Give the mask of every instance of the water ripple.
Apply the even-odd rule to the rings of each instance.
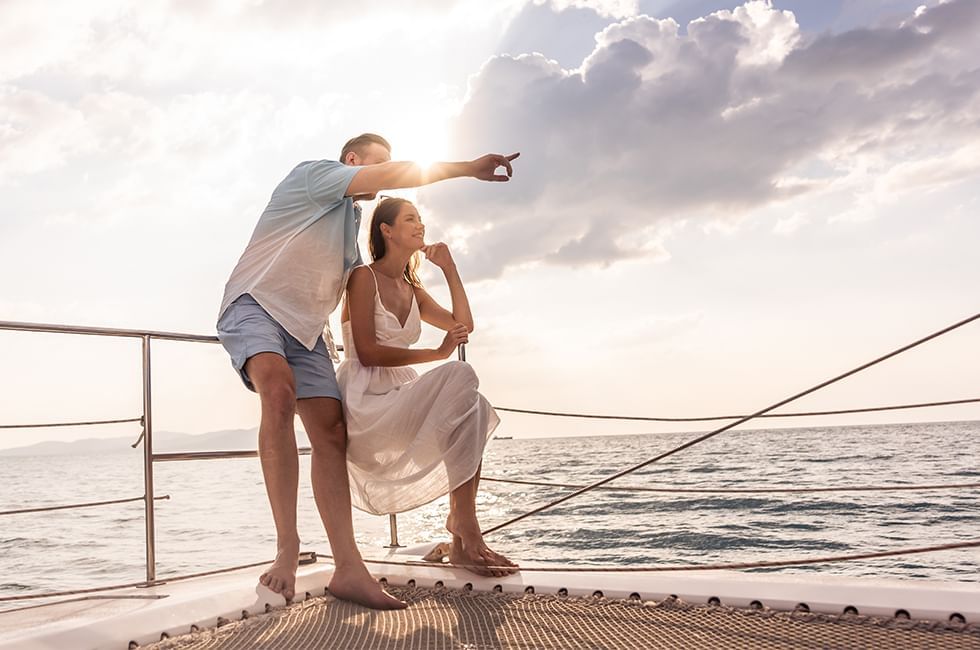
[[[693,565],[807,557],[927,545],[972,538],[980,527],[980,490],[795,494],[701,494],[637,493],[623,485],[705,488],[798,487],[965,482],[980,476],[980,422],[728,432],[621,479],[614,491],[593,491],[488,536],[489,544],[524,563],[567,563],[587,565]],[[258,464],[228,461],[202,473],[200,463],[166,463],[156,469],[157,490],[172,497],[156,506],[158,575],[165,576],[267,560],[274,554],[275,535]],[[5,519],[0,544],[0,593],[62,589],[143,579],[143,517],[140,510],[111,507],[56,517],[27,516]],[[505,441],[489,444],[483,466],[485,475],[588,484],[698,435],[678,434]],[[0,458],[0,492],[12,508],[43,493],[46,502],[71,502],[81,488],[96,495],[111,475],[105,499],[142,490],[142,459],[124,455],[89,457]],[[793,573],[936,579],[978,583],[980,555],[968,549],[923,555],[781,569]],[[563,489],[483,482],[477,507],[487,528],[569,492]],[[447,540],[443,527],[449,500],[444,498],[398,519],[402,544]],[[304,550],[330,551],[309,486],[309,457],[302,457],[298,524]],[[380,556],[388,539],[387,518],[354,512],[357,541],[365,556]],[[800,446],[801,439],[822,441],[820,449]]]

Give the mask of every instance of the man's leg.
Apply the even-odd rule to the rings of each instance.
[[[312,446],[311,480],[317,507],[327,533],[336,567],[328,589],[334,596],[377,609],[403,609],[406,604],[385,593],[366,569],[354,539],[349,485],[346,462],[346,450],[347,438],[341,403],[333,398],[317,397],[297,400],[297,410],[304,424]]]
[[[260,397],[261,407],[258,447],[265,484],[274,519],[277,536],[277,554],[275,562],[260,578],[260,582],[289,600],[293,599],[300,543],[297,530],[296,517],[298,482],[298,457],[294,429],[294,417],[296,409],[295,383],[292,371],[283,356],[270,352],[263,352],[249,358],[244,369]]]

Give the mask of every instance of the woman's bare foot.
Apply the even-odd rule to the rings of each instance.
[[[332,578],[328,586],[330,593],[337,598],[349,601],[374,609],[384,610],[401,609],[408,607],[406,603],[395,598],[384,591],[376,580],[372,577],[362,563],[335,568]]]
[[[294,543],[286,543],[278,549],[276,561],[259,577],[259,582],[274,592],[282,595],[288,603],[295,596],[295,584],[299,558],[299,540]]]
[[[460,543],[455,541],[449,555],[449,559],[452,564],[463,568],[478,575],[490,577],[501,577],[515,573],[519,570],[519,566],[504,556],[490,549],[484,544],[472,543],[468,544],[459,537]]]
[[[461,566],[474,573],[489,577],[501,577],[515,573],[519,570],[519,566],[504,556],[492,550],[485,544],[477,522],[461,523],[451,515],[447,519],[447,530],[453,534],[453,543],[449,553],[449,559],[452,564]]]

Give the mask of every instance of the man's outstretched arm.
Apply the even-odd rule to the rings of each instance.
[[[511,162],[518,157],[519,152],[506,156],[495,154],[488,154],[474,160],[465,162],[439,162],[423,167],[413,162],[404,162],[396,161],[364,166],[355,174],[346,191],[345,196],[372,195],[384,190],[418,187],[451,178],[470,177],[485,181],[497,182],[508,181],[513,173]],[[507,174],[497,174],[496,170],[502,166]]]

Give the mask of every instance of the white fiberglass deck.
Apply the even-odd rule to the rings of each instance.
[[[650,629],[630,623],[640,634],[662,629],[665,635],[674,623],[653,616],[676,616],[683,604],[686,618],[716,613],[701,623],[720,626],[714,631],[724,636],[727,624],[722,614],[738,607],[743,620],[754,601],[769,610],[792,611],[804,602],[811,615],[794,614],[795,625],[804,616],[828,615],[838,619],[847,607],[854,607],[861,616],[841,618],[853,629],[859,619],[894,622],[887,634],[933,634],[932,640],[945,647],[980,647],[980,585],[926,581],[881,580],[714,571],[647,574],[639,573],[526,571],[504,578],[482,578],[461,570],[437,566],[375,565],[372,570],[414,603],[406,613],[371,614],[379,625],[394,625],[393,629],[426,628],[425,616],[439,609],[441,618],[464,609],[448,606],[465,602],[470,609],[497,605],[485,611],[517,611],[524,627],[559,630],[563,614],[582,622],[581,612],[602,613],[602,621],[624,615],[623,624],[639,615],[634,609],[616,609],[625,604],[656,602],[661,605],[642,614]],[[128,648],[132,642],[144,645],[189,633],[193,628],[203,630],[248,618],[249,629],[255,632],[256,616],[285,606],[283,599],[255,583],[260,569],[253,568],[201,578],[64,599],[46,604],[25,603],[25,607],[0,613],[0,650]],[[339,607],[366,613],[365,609],[324,597],[333,566],[323,561],[299,568],[296,600],[313,599],[269,616],[292,617],[302,627],[302,616],[321,615],[307,609],[315,605],[331,607],[334,616],[340,615]],[[491,647],[560,647],[561,637],[554,645],[542,637],[540,646],[510,645],[515,637],[493,629],[493,635],[479,637]],[[869,642],[886,627],[861,625],[850,632]],[[387,557],[401,561],[416,560],[429,546],[406,549]],[[526,612],[542,607],[555,617],[553,625],[539,622]],[[184,639],[188,647],[244,647],[232,635],[224,645],[195,646],[194,636]],[[375,644],[391,635],[380,628],[364,638]],[[450,639],[466,630],[441,630],[438,639]],[[235,635],[234,624],[210,634]],[[908,613],[913,622],[894,620],[900,609]],[[392,647],[444,647],[439,645],[396,644]],[[930,633],[916,621],[933,621]],[[845,628],[827,628],[837,635]],[[524,596],[530,586],[536,596]],[[604,602],[606,610],[595,609]]]

